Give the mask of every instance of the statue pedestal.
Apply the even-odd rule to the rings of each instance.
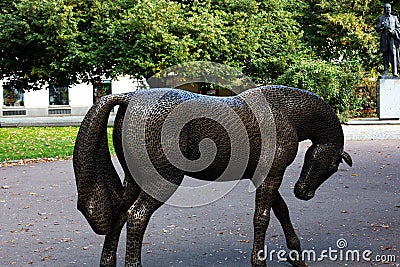
[[[379,78],[377,85],[377,111],[379,119],[400,119],[400,79],[396,78]]]

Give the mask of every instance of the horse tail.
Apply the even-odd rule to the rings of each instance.
[[[83,120],[76,139],[73,155],[73,164],[78,194],[77,208],[85,217],[96,234],[107,234],[111,229],[112,220],[121,207],[124,203],[123,196],[124,189],[119,176],[111,160],[111,156],[109,152],[107,132],[108,118],[113,108],[118,105],[126,107],[129,103],[132,93],[108,95],[99,99],[89,110]]]

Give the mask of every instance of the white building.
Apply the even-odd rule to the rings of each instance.
[[[85,115],[96,100],[102,96],[109,94],[115,94],[134,91],[147,85],[145,81],[132,80],[128,75],[114,80],[100,80],[93,84],[82,83],[70,87],[57,85],[47,86],[40,90],[33,90],[21,92],[17,88],[16,81],[10,80],[0,80],[0,100],[2,104],[0,106],[0,117],[37,117],[60,116],[78,116]],[[208,87],[203,83],[188,83],[177,87],[177,88],[196,93],[219,96],[230,96],[234,94],[231,91],[222,87],[217,89]]]
[[[80,84],[69,87],[64,86],[50,86],[40,90],[25,92],[19,92],[15,87],[13,81],[7,80],[0,81],[0,99],[1,103],[0,110],[0,117],[20,116],[25,117],[35,117],[79,115],[85,115],[88,110],[97,99],[105,94],[129,92],[137,90],[141,85],[140,83],[127,77],[122,77],[117,80],[102,80],[94,84]]]

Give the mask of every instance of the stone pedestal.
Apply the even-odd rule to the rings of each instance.
[[[379,119],[400,119],[400,79],[396,78],[379,78],[377,85],[377,110]]]

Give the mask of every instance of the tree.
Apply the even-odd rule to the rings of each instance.
[[[378,52],[378,35],[374,29],[377,18],[382,14],[383,3],[369,0],[348,1],[306,0],[299,1],[291,0],[204,0],[89,0],[22,0],[14,1],[6,0],[1,3],[3,8],[0,14],[0,75],[16,78],[23,88],[32,88],[31,83],[39,84],[56,82],[68,84],[90,80],[95,76],[115,77],[127,74],[137,78],[147,78],[161,70],[177,64],[192,61],[210,61],[229,65],[242,71],[259,84],[272,83],[289,68],[304,61],[323,61],[338,66],[344,71],[357,72],[366,77],[375,72],[381,57]],[[394,10],[400,8],[400,4],[393,4]]]
[[[302,26],[305,33],[303,40],[312,51],[315,51],[315,57],[350,67],[356,71],[363,71],[368,73],[379,65],[378,46],[379,42],[378,35],[375,30],[375,26],[377,19],[382,12],[383,2],[366,0],[350,1],[305,0],[306,7],[300,20]]]
[[[75,0],[18,0],[8,12],[4,11],[0,14],[0,52],[0,73],[4,76],[11,76],[23,82],[25,88],[31,87],[30,83],[51,83],[55,81],[71,84],[81,81],[89,81],[94,75],[103,75],[107,77],[115,77],[122,74],[128,74],[137,78],[148,78],[161,69],[177,64],[190,61],[211,61],[226,64],[241,69],[249,76],[260,82],[270,81],[282,74],[296,57],[302,35],[300,28],[293,15],[294,1],[257,1],[253,0],[223,1],[210,0],[202,1],[139,0],[135,1],[121,0],[93,0],[89,1]]]
[[[0,10],[2,10],[4,12],[12,12],[14,9],[14,4],[13,6],[14,1],[12,0],[2,0],[2,2],[0,2]]]
[[[260,84],[270,83],[286,71],[289,66],[294,64],[302,58],[306,56],[304,47],[302,43],[303,34],[303,30],[298,22],[299,10],[301,11],[303,4],[302,2],[289,0],[283,1],[269,0],[271,1],[259,1],[259,12],[257,15],[257,29],[260,33],[258,41],[258,49],[250,55],[251,59],[249,63],[244,69],[245,73],[251,76]]]
[[[271,80],[283,72],[285,68],[293,58],[293,52],[298,46],[301,35],[296,22],[281,1],[266,1],[262,2],[251,0],[229,1],[162,1],[148,0],[139,2],[128,8],[117,17],[110,20],[102,37],[103,45],[97,47],[98,55],[107,55],[110,60],[114,61],[112,72],[129,74],[138,78],[151,76],[158,71],[173,65],[189,61],[211,61],[226,64],[241,69],[248,75],[258,81]],[[105,19],[93,24],[104,27]]]
[[[70,67],[73,65],[77,66],[79,62],[78,58],[71,59],[71,55],[76,47],[76,36],[80,34],[77,29],[77,19],[73,16],[74,4],[72,1],[67,3],[58,4],[55,1],[21,0],[13,4],[11,11],[2,11],[0,18],[1,31],[0,34],[0,49],[1,53],[0,62],[0,73],[4,76],[10,76],[20,81],[26,89],[29,87],[29,83],[36,83],[55,80],[76,81],[79,79],[82,72]]]

